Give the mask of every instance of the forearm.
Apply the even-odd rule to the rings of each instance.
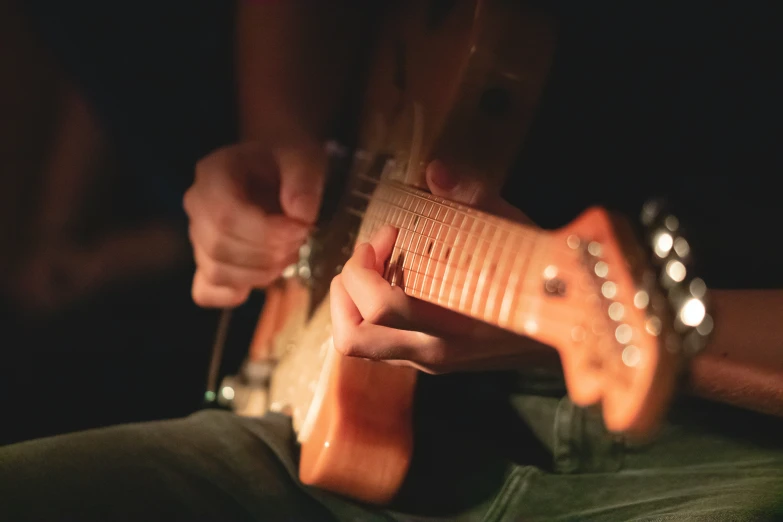
[[[373,20],[373,9],[364,2],[258,1],[241,0],[238,6],[237,37],[237,62],[241,134],[243,139],[259,140],[275,145],[307,141],[319,143],[328,137],[329,127],[346,97],[347,90],[360,82],[362,52],[368,48],[368,28]]]
[[[686,386],[689,392],[707,399],[718,401],[768,414],[783,416],[783,290],[724,290],[712,292],[712,299],[714,307],[715,325],[712,338],[706,349],[691,361]]]

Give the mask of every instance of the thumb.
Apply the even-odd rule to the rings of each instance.
[[[277,151],[277,158],[280,175],[280,203],[284,214],[292,218],[308,224],[314,224],[318,214],[323,190],[326,167],[326,155],[322,149],[316,147],[312,149],[293,148]]]
[[[481,180],[479,175],[446,165],[438,160],[429,163],[426,172],[427,184],[433,194],[446,199],[488,212],[497,216],[523,223],[532,224],[532,222],[525,214],[502,198],[499,193],[500,187],[493,187]]]
[[[459,203],[473,207],[480,207],[487,198],[487,186],[480,181],[477,176],[471,176],[465,172],[461,172],[456,168],[446,165],[440,161],[435,160],[428,165],[426,171],[427,184],[432,194]]]

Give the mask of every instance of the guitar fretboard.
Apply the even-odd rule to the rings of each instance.
[[[383,225],[390,224],[399,231],[385,277],[393,284],[402,288],[407,295],[462,313],[498,326],[523,333],[530,333],[535,323],[539,288],[531,286],[532,279],[528,274],[537,273],[548,244],[548,234],[538,229],[509,221],[432,195],[426,192],[394,182],[381,182],[371,197],[356,241],[365,242]]]

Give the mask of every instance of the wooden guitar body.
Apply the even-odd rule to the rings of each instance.
[[[672,392],[680,337],[670,338],[663,327],[672,323],[680,334],[691,333],[705,318],[673,320],[668,309],[680,310],[694,298],[700,305],[702,296],[682,290],[685,274],[676,273],[662,299],[653,287],[649,267],[623,229],[601,209],[591,209],[561,231],[545,231],[505,220],[428,194],[421,175],[427,163],[435,158],[481,176],[489,186],[500,187],[530,124],[547,75],[555,39],[551,22],[524,3],[501,0],[398,3],[381,33],[369,80],[356,155],[335,213],[303,250],[303,261],[270,291],[245,369],[246,379],[259,385],[235,397],[234,406],[239,414],[261,416],[268,410],[290,415],[301,447],[300,474],[301,482],[368,503],[385,504],[394,498],[408,472],[413,448],[412,410],[418,373],[412,369],[340,355],[332,343],[328,287],[358,242],[365,241],[384,223],[399,229],[388,272],[405,276],[394,281],[406,294],[551,346],[559,352],[570,394],[578,404],[603,403],[609,429],[645,434],[655,427]],[[659,241],[663,234],[678,235],[663,225],[666,215],[658,208],[650,220],[650,241]],[[657,257],[664,277],[679,260],[671,247]]]

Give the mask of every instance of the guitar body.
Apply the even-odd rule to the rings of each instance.
[[[502,1],[402,2],[395,6],[380,34],[368,84],[357,145],[363,153],[355,160],[343,197],[331,222],[313,239],[308,299],[302,297],[302,284],[294,279],[276,288],[259,325],[250,356],[251,362],[271,358],[277,363],[271,379],[269,409],[290,414],[301,445],[300,478],[304,483],[370,503],[388,503],[398,491],[409,468],[413,445],[412,411],[417,371],[340,355],[333,347],[330,332],[328,285],[350,254],[361,225],[360,213],[367,209],[368,179],[389,179],[414,187],[423,187],[423,167],[434,157],[481,173],[488,184],[501,185],[532,118],[547,73],[554,44],[554,33],[548,21],[522,3]],[[262,414],[257,401],[244,414]],[[391,158],[398,167],[380,172]],[[300,313],[312,305],[312,314],[307,318]]]

